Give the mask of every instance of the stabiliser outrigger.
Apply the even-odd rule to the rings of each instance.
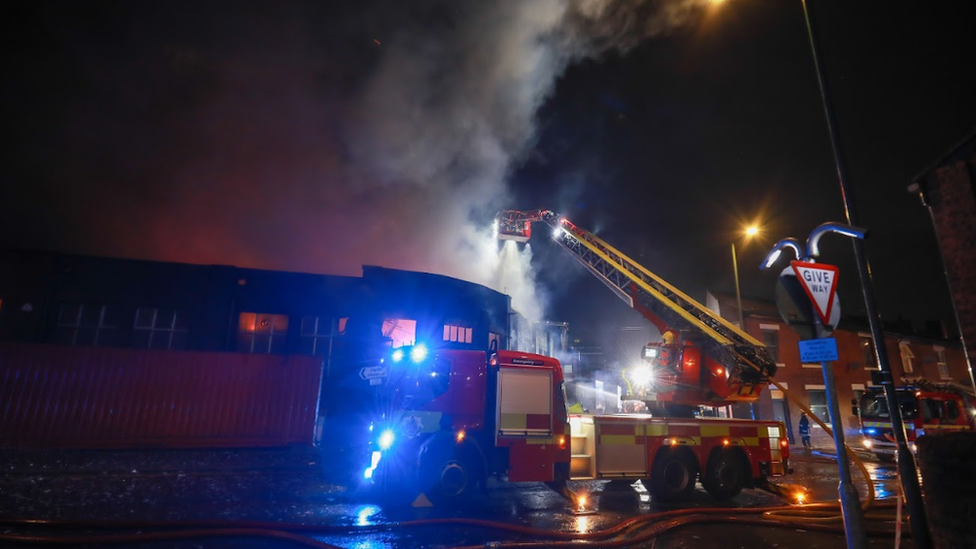
[[[553,229],[553,239],[626,303],[652,323],[663,335],[668,329],[681,335],[675,343],[670,363],[661,371],[656,372],[658,379],[671,386],[656,395],[656,401],[648,403],[651,408],[671,416],[688,415],[699,405],[720,406],[736,402],[755,402],[762,388],[774,376],[777,367],[762,343],[634,261],[590,232],[580,228],[558,214],[545,209],[527,211],[503,210],[495,219],[498,239],[527,242],[531,235],[531,224],[537,222],[545,223]]]

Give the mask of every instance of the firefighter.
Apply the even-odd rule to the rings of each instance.
[[[672,358],[677,348],[675,333],[671,330],[666,330],[662,335],[662,340],[663,344],[660,348],[660,354],[658,358],[657,365],[665,367],[672,367]]]
[[[801,417],[799,421],[799,433],[801,437],[804,448],[809,450],[811,447],[811,432],[810,421],[805,412],[801,412]]]

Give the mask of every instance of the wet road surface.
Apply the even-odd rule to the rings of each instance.
[[[474,526],[429,525],[406,528],[391,526],[401,522],[453,518],[480,519],[552,531],[583,533],[606,529],[630,518],[681,508],[710,509],[722,507],[749,508],[783,505],[781,498],[760,490],[745,490],[731,502],[718,503],[699,487],[690,501],[680,505],[664,505],[653,501],[639,483],[634,486],[603,481],[572,483],[573,490],[590,495],[595,513],[575,515],[565,499],[539,483],[516,484],[492,482],[488,495],[466,505],[449,508],[392,508],[359,499],[352,487],[331,475],[318,455],[276,451],[242,453],[216,452],[190,454],[160,453],[68,454],[59,461],[46,456],[16,456],[3,462],[0,483],[0,516],[9,519],[35,519],[65,521],[106,520],[130,528],[148,521],[227,521],[227,525],[245,521],[311,524],[326,527],[387,527],[366,533],[305,532],[301,534],[343,548],[382,549],[426,547],[439,548],[533,539]],[[725,547],[843,547],[845,542],[840,536],[794,528],[767,528],[725,522],[686,526],[638,544],[633,547],[674,548]],[[801,452],[793,461],[795,473],[777,481],[806,486],[816,501],[836,501],[838,466],[828,455]],[[248,536],[118,544],[113,547],[154,548],[297,547],[289,541]],[[875,482],[875,497],[890,498],[896,493],[896,472],[893,466],[869,460],[866,465]],[[52,527],[29,527],[5,526],[6,533],[61,534],[66,530]],[[115,531],[74,528],[70,534],[109,534]],[[891,539],[871,539],[870,547],[892,547]],[[864,499],[865,487],[857,470],[852,467],[855,483]],[[2,546],[32,547],[37,545],[22,543],[11,545],[5,541]],[[911,547],[910,541],[903,540],[902,547]]]

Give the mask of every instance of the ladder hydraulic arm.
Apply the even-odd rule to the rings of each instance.
[[[723,401],[751,402],[756,400],[761,389],[775,373],[776,365],[762,343],[682,292],[591,233],[576,226],[561,216],[548,210],[517,211],[507,210],[500,213],[496,219],[496,229],[499,238],[524,242],[531,236],[531,223],[542,222],[552,227],[554,240],[574,257],[621,299],[644,316],[663,333],[668,329],[678,330],[683,338],[700,347],[705,354],[728,369],[728,394],[716,396]],[[708,404],[719,404],[713,396]]]

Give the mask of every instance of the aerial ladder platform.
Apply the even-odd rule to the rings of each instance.
[[[636,262],[592,233],[575,225],[565,218],[549,210],[541,209],[532,211],[504,210],[495,219],[498,239],[525,242],[531,237],[531,223],[540,222],[552,227],[554,240],[611,290],[618,297],[655,325],[663,335],[667,330],[677,331],[681,336],[680,359],[676,367],[673,390],[663,398],[677,404],[718,406],[736,402],[753,402],[758,399],[761,390],[775,373],[777,367],[762,343]],[[700,349],[702,356],[697,355],[695,349]]]

